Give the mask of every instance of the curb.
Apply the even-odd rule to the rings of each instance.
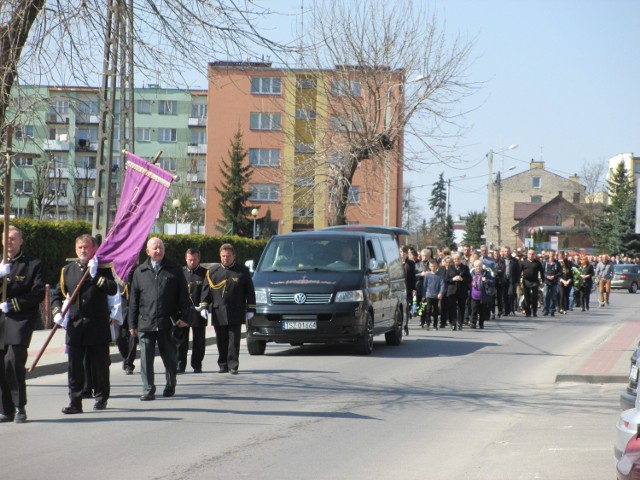
[[[568,382],[587,383],[591,384],[612,383],[616,383],[625,384],[629,382],[628,376],[624,375],[612,375],[596,374],[592,375],[570,374],[558,374],[555,379],[555,383]]]

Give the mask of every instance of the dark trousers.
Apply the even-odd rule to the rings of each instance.
[[[156,331],[150,332],[142,332],[138,331],[139,342],[141,355],[141,375],[143,383],[143,394],[155,393],[154,369],[155,349],[157,344],[163,364],[165,368],[165,377],[166,383],[165,388],[176,388],[177,358],[177,347],[170,327]]]
[[[471,299],[471,322],[474,327],[479,321],[480,328],[484,328],[484,322],[488,319],[489,313],[489,305],[478,300]]]
[[[454,295],[446,297],[447,302],[448,316],[449,322],[451,326],[462,326],[465,316],[465,311],[468,300],[468,297],[461,298]]]
[[[439,306],[438,308],[439,300],[436,298],[425,298],[426,304],[426,324],[430,325],[432,322],[434,327],[437,327],[438,323],[439,313]]]
[[[110,367],[109,343],[86,346],[68,345],[68,379],[70,404],[79,408],[82,408],[82,395],[86,385],[85,364],[85,356],[92,377],[91,381],[96,401],[107,402],[110,394],[109,365]]]
[[[585,309],[589,310],[590,304],[591,285],[586,285],[584,286],[583,286],[580,292],[581,304],[583,309]]]
[[[205,336],[206,332],[206,326],[198,326],[200,327],[183,328],[184,332],[179,338],[177,347],[178,349],[178,371],[183,371],[186,369],[187,361],[187,357],[189,346],[189,332],[193,331],[193,338],[191,360],[191,366],[194,370],[198,370],[202,369],[202,363],[204,358],[206,342]]]
[[[16,408],[22,408],[27,404],[26,387],[26,375],[27,347],[22,345],[6,345],[4,350],[0,350],[0,357],[3,361],[0,365],[0,388],[2,403],[0,412],[11,418],[13,417]]]
[[[539,291],[539,287],[537,284],[531,287],[524,285],[524,297],[525,301],[524,306],[526,315],[529,316],[533,313],[535,316],[537,313],[538,301]]]
[[[236,325],[214,326],[216,337],[217,346],[219,354],[218,359],[218,365],[222,368],[227,368],[231,370],[237,370],[239,366],[239,355],[242,324]]]
[[[502,289],[502,299],[504,311],[504,315],[508,316],[518,308],[514,309],[515,303],[515,299],[516,285],[511,285],[505,284]],[[508,293],[511,291],[513,293]]]
[[[503,291],[506,287],[501,283],[496,282],[496,295],[491,297],[492,299],[492,304],[491,313],[495,314],[495,307],[497,306],[499,315],[504,315]]]
[[[569,301],[570,293],[572,288],[571,285],[566,286],[562,285],[559,285],[559,309],[565,311],[569,311]]]
[[[134,369],[134,362],[136,357],[138,342],[138,337],[129,333],[124,327],[123,329],[123,335],[119,336],[116,342],[119,352],[123,359],[123,369]]]

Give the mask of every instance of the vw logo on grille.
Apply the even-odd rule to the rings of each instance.
[[[294,302],[297,304],[304,304],[306,300],[306,295],[303,293],[296,293],[294,297]]]

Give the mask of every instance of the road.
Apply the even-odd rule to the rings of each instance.
[[[207,348],[203,374],[181,374],[175,398],[140,403],[141,383],[138,375],[125,376],[119,365],[111,365],[112,394],[107,411],[94,412],[86,399],[83,415],[63,416],[59,410],[67,404],[66,375],[50,375],[29,380],[28,424],[0,424],[2,477],[15,480],[40,478],[145,479],[509,479],[601,479],[614,477],[613,436],[622,384],[555,383],[555,378],[624,317],[635,314],[638,296],[615,292],[610,309],[593,308],[590,313],[532,319],[518,317],[488,322],[486,330],[426,331],[414,325],[400,347],[390,347],[377,337],[372,356],[356,356],[347,345],[291,347],[268,344],[265,356],[250,357],[243,348],[239,375],[217,374],[215,345]],[[156,377],[162,392],[163,368],[157,360]]]

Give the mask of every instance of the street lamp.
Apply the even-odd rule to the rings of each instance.
[[[518,148],[518,144],[512,144],[507,147],[495,151],[492,149],[487,153],[489,174],[488,179],[488,190],[489,200],[487,204],[487,220],[488,228],[486,233],[487,235],[487,246],[491,245],[491,237],[493,237],[493,233],[492,231],[494,227],[493,219],[491,215],[491,193],[493,186],[493,158],[496,153],[502,154],[506,151]],[[499,212],[500,208],[499,205],[497,210],[498,216],[494,225],[500,225]],[[500,244],[501,236],[500,228],[498,228],[498,244]],[[498,204],[499,202],[498,193],[496,196]]]
[[[251,210],[251,214],[253,217],[253,240],[257,239],[256,238],[256,218],[259,212],[260,211],[256,208],[255,208]]]
[[[448,220],[449,213],[449,209],[450,189],[450,185],[452,180],[457,180],[461,179],[466,178],[466,173],[465,175],[457,176],[458,177],[449,178],[447,181],[446,201],[445,214],[445,222],[447,218]]]
[[[498,246],[500,247],[502,246],[501,229],[501,172],[500,169],[497,173],[496,183],[497,191],[497,219],[498,241]],[[511,166],[507,171],[515,170],[515,166]]]
[[[21,217],[20,216],[21,208],[21,197],[23,194],[23,193],[22,189],[18,188],[15,191],[15,193],[18,198],[18,203],[17,218]]]
[[[172,205],[175,209],[175,233],[177,236],[178,228],[178,218],[179,208],[181,207],[181,203],[179,199],[174,199],[172,203]]]

